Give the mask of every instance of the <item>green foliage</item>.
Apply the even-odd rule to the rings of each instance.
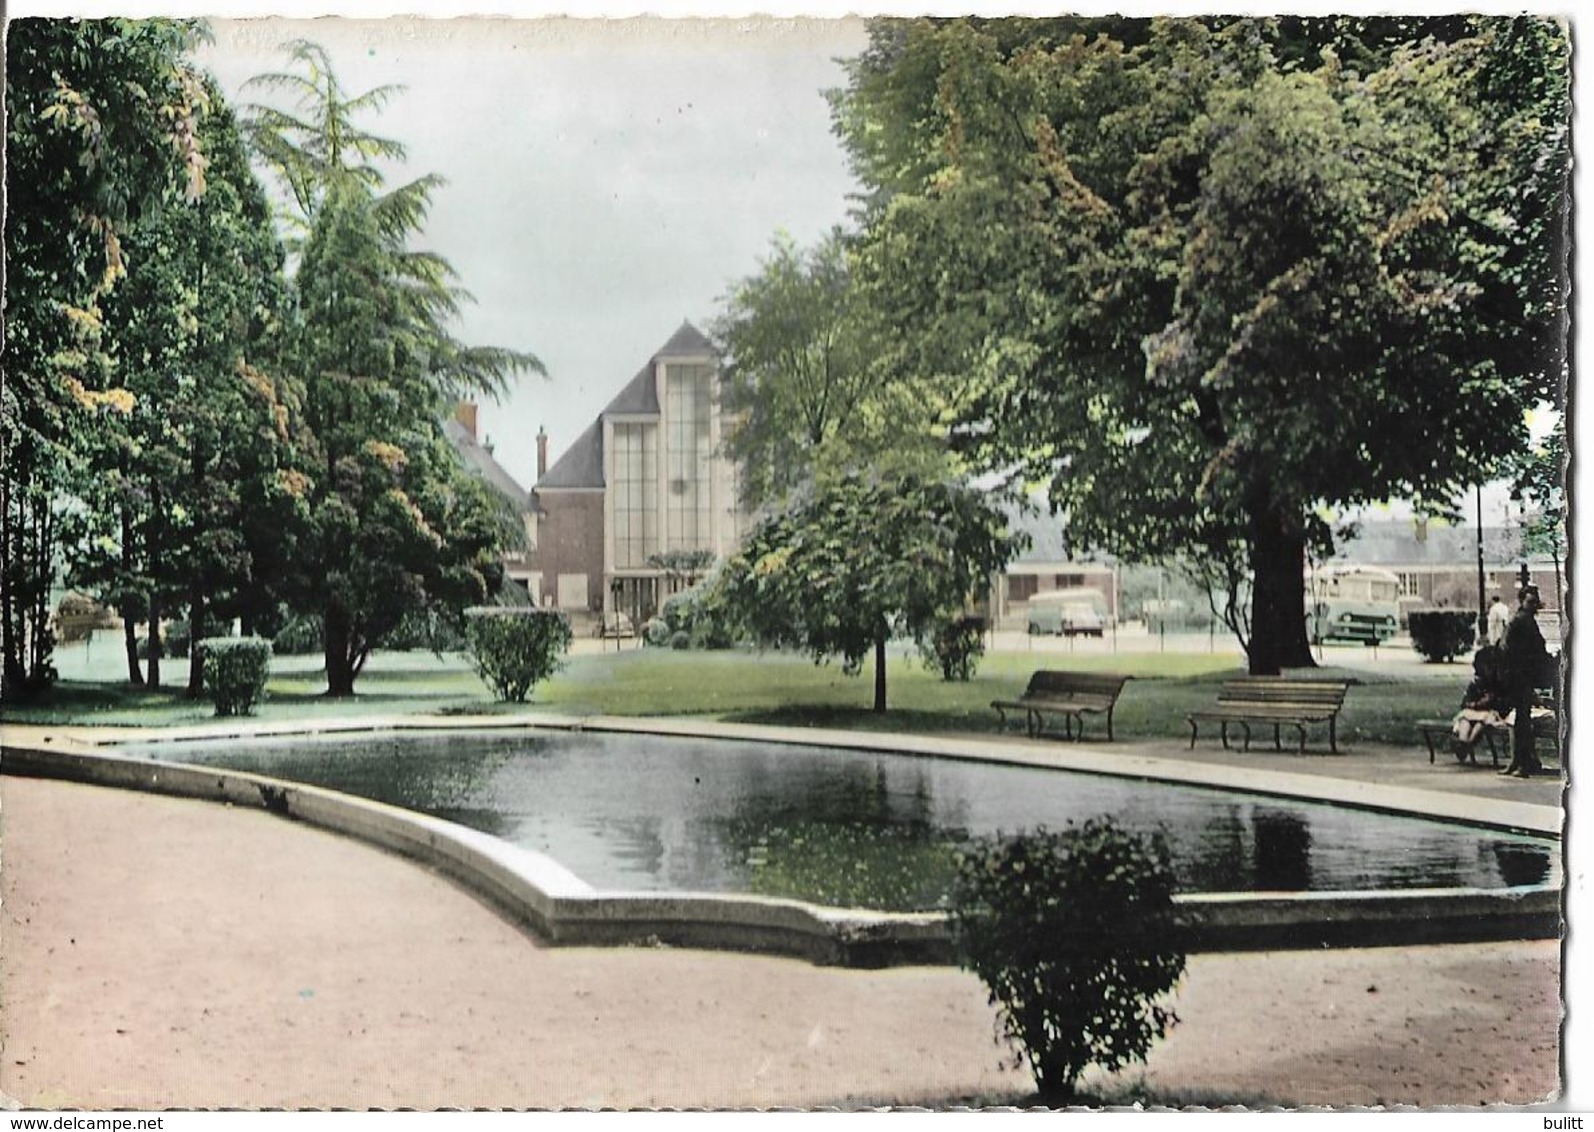
[[[649,620],[643,628],[643,639],[650,646],[668,646],[674,648],[721,649],[730,648],[740,643],[734,622],[725,606],[723,591],[713,582],[706,582],[666,599],[656,617]]]
[[[163,637],[166,654],[174,657],[185,658],[189,656],[193,636],[191,624],[187,618],[180,618],[169,623],[166,628]],[[204,622],[205,632],[202,639],[225,637],[230,626],[218,618],[207,616]]]
[[[759,524],[721,574],[718,583],[726,611],[762,645],[800,647],[818,662],[839,655],[845,673],[858,674],[866,657],[875,655],[875,711],[885,711],[884,650],[894,632],[922,641],[965,608],[1020,547],[1020,538],[1007,531],[1007,519],[988,493],[960,484],[906,477],[886,483],[851,473],[820,482],[807,497]]]
[[[1242,572],[1251,576],[1249,617],[1231,616],[1256,672],[1309,663],[1300,575],[1306,550],[1321,552],[1330,535],[1318,511],[1403,496],[1447,500],[1525,445],[1524,409],[1556,397],[1563,374],[1570,105],[1567,28],[1553,19],[1472,17],[1432,23],[1373,18],[1301,23],[1226,17],[1125,22],[927,20],[879,25],[834,102],[836,123],[866,189],[865,227],[853,254],[853,293],[904,346],[886,358],[896,381],[945,409],[953,442],[977,468],[1045,485],[1074,542],[1133,560],[1212,558],[1220,593]]]
[[[967,682],[972,678],[985,651],[985,623],[983,619],[971,617],[955,617],[933,628],[919,646],[922,659],[927,669],[940,672],[943,680]]]
[[[8,695],[39,693],[53,681],[50,593],[61,558],[62,502],[74,489],[80,449],[127,410],[132,400],[119,383],[107,346],[102,303],[128,271],[123,242],[138,224],[205,193],[205,162],[195,125],[206,96],[187,54],[198,28],[193,21],[33,19],[9,21],[6,30],[5,360],[0,390],[0,594],[0,685]]]
[[[273,637],[273,650],[276,655],[295,655],[320,653],[323,648],[321,617],[314,615],[298,615],[289,618]]]
[[[499,700],[517,703],[524,702],[534,686],[557,671],[573,637],[568,619],[562,612],[530,608],[494,607],[468,611],[465,630],[473,662],[479,675],[492,687]]]
[[[712,329],[725,375],[726,453],[743,469],[741,487],[745,503],[757,505],[777,500],[810,479],[818,467],[859,462],[860,454],[889,447],[898,461],[906,457],[914,438],[910,420],[920,419],[920,440],[928,436],[928,426],[906,406],[887,408],[880,403],[882,368],[876,363],[885,339],[870,323],[868,308],[854,301],[847,244],[840,230],[833,230],[812,249],[800,250],[786,233],[779,235],[758,273],[734,284]]]
[[[357,120],[399,93],[390,86],[351,96],[341,88],[324,49],[303,41],[288,45],[294,71],[260,77],[258,87],[288,95],[292,106],[252,106],[247,129],[257,149],[295,199],[305,236],[296,280],[300,317],[288,351],[304,385],[304,415],[313,437],[313,461],[301,487],[308,528],[293,570],[297,607],[321,609],[329,694],[349,695],[372,650],[408,615],[453,615],[498,591],[502,578],[502,549],[510,541],[502,507],[488,486],[465,470],[444,437],[441,423],[452,399],[469,390],[498,391],[516,370],[543,371],[536,357],[498,348],[465,346],[449,330],[466,296],[445,258],[410,247],[410,239],[423,230],[432,194],[442,182],[431,175],[387,191],[381,163],[403,158],[402,146],[367,132]]]
[[[1152,1042],[1178,1021],[1174,1012],[1157,1001],[1173,989],[1185,968],[1184,927],[1173,901],[1174,879],[1166,845],[1160,836],[1145,838],[1124,830],[1105,815],[1056,832],[1043,829],[1004,841],[986,840],[960,856],[950,919],[961,963],[987,983],[992,1004],[1000,1007],[1006,1035],[1023,1051],[1043,1097],[1071,1098],[1081,1073],[1093,1063],[1110,1072],[1145,1058]]]
[[[1409,616],[1409,631],[1413,647],[1428,663],[1447,663],[1471,650],[1476,637],[1477,614],[1462,610],[1413,611]]]
[[[229,638],[210,637],[200,640],[205,691],[212,698],[217,716],[251,715],[263,697],[269,673],[272,651],[270,642],[257,637]]]

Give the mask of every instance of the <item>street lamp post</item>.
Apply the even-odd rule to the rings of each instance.
[[[1475,486],[1475,495],[1477,526],[1478,615],[1478,631],[1480,640],[1486,641],[1488,636],[1488,619],[1483,541],[1484,535],[1481,484]]]

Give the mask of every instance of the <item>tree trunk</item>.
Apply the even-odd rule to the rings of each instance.
[[[878,713],[884,713],[887,709],[886,682],[886,635],[883,629],[877,633],[875,644],[874,671],[874,699],[873,710]]]
[[[1306,605],[1303,578],[1305,559],[1305,536],[1301,526],[1272,507],[1260,507],[1252,512],[1249,525],[1252,584],[1251,643],[1248,672],[1253,675],[1278,675],[1283,668],[1316,667],[1306,632]]]
[[[149,602],[148,637],[148,666],[147,687],[151,690],[159,690],[161,683],[160,661],[162,656],[162,645],[160,627],[162,612],[161,598],[157,590],[152,590]]]
[[[125,650],[128,668],[128,680],[131,686],[144,687],[145,681],[137,653],[136,621],[132,613],[123,613],[122,618]]]
[[[129,685],[142,688],[145,682],[137,654],[136,620],[130,612],[123,612],[122,619]],[[133,574],[133,549],[134,529],[130,507],[124,497],[120,508],[121,528],[121,561],[124,581]],[[124,589],[122,605],[127,605],[127,594]],[[125,458],[123,464],[124,476],[127,470]]]
[[[187,697],[192,700],[198,700],[203,694],[202,660],[200,642],[204,634],[203,628],[206,617],[204,594],[200,586],[196,585],[191,589],[189,613],[189,670],[187,692]]]
[[[353,696],[355,674],[351,646],[352,627],[346,610],[337,599],[330,599],[324,615],[324,657],[328,686],[326,694],[331,697]]]

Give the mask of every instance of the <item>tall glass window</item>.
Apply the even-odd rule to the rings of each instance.
[[[711,464],[712,450],[710,428],[712,369],[704,365],[679,365],[666,368],[666,544],[671,549],[699,549],[711,546],[712,518]]]
[[[657,525],[657,428],[650,424],[615,424],[614,429],[614,530],[615,564],[617,568],[636,568],[645,566],[649,556],[658,552],[659,544]]]

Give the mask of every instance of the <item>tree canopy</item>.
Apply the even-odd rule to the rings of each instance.
[[[923,642],[984,594],[992,574],[1002,569],[1022,545],[1007,529],[1007,516],[984,491],[962,484],[907,476],[884,481],[853,471],[820,479],[782,511],[762,520],[717,578],[724,607],[764,645],[801,648],[820,661],[839,655],[845,673],[857,674],[868,656],[874,659],[874,711],[886,711],[886,643],[895,635]]]
[[[1075,542],[1138,560],[1186,554],[1231,560],[1252,574],[1252,671],[1308,662],[1301,581],[1303,551],[1330,539],[1318,510],[1405,495],[1436,502],[1495,472],[1525,443],[1525,410],[1559,391],[1563,362],[1568,116],[1566,29],[1548,20],[1476,17],[1415,29],[1374,19],[1296,24],[1248,19],[1121,21],[916,21],[880,24],[834,100],[837,126],[867,187],[857,273],[859,293],[905,341],[895,378],[939,393],[954,410],[953,440],[977,467],[1045,488]]]

